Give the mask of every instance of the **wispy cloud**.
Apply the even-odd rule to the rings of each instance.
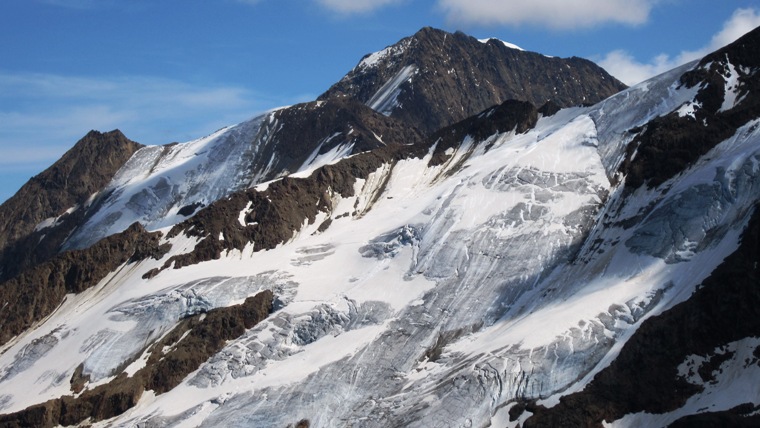
[[[368,13],[392,4],[398,3],[403,0],[316,0],[320,5],[338,13],[346,15]]]
[[[370,13],[390,5],[400,3],[407,0],[312,0],[317,4],[330,11],[345,16]],[[240,3],[254,5],[266,0],[234,0]]]
[[[55,6],[62,7],[74,9],[90,9],[106,5],[110,5],[114,3],[113,0],[36,0],[40,3]]]
[[[0,150],[4,154],[0,159],[0,167],[15,164],[52,163],[75,142],[91,129],[106,131],[119,128],[131,139],[148,144],[160,144],[197,138],[223,126],[244,120],[272,103],[272,99],[263,99],[251,91],[241,87],[196,85],[171,79],[139,76],[128,76],[109,78],[96,78],[42,74],[17,74],[0,72]]]
[[[760,25],[760,11],[751,7],[745,9],[737,9],[729,19],[724,24],[722,29],[711,38],[710,42],[700,49],[689,51],[683,51],[674,56],[663,54],[658,55],[646,62],[640,62],[625,50],[614,50],[597,62],[611,74],[628,85],[635,84],[661,73],[701,57],[734,41],[746,33]]]
[[[438,4],[451,22],[473,25],[508,25],[515,26],[526,24],[561,30],[591,27],[606,23],[619,23],[631,25],[638,25],[647,21],[651,10],[656,0],[520,0],[504,1],[482,0],[438,0]]]

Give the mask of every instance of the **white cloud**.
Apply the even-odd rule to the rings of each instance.
[[[512,25],[531,24],[556,29],[586,28],[605,23],[618,23],[637,25],[647,21],[651,9],[656,0],[517,0],[505,1],[483,0],[438,0],[438,5],[446,14],[449,21],[466,24],[493,25]]]
[[[681,64],[676,60],[664,54],[659,55],[647,63],[638,62],[632,55],[623,50],[615,50],[607,54],[604,58],[596,62],[610,74],[629,86],[643,81],[649,78],[669,70]]]
[[[406,0],[312,0],[317,4],[324,8],[345,16],[370,13],[387,6],[405,1]],[[254,5],[263,1],[261,0],[234,0],[240,3]]]
[[[737,9],[730,19],[724,25],[721,31],[712,37],[710,44],[703,50],[705,54],[722,47],[732,42],[760,25],[760,11],[753,8]]]
[[[317,0],[318,3],[324,7],[344,15],[364,13],[371,12],[383,7],[399,2],[401,0]]]
[[[666,54],[661,54],[653,58],[648,62],[640,62],[627,52],[623,50],[617,50],[610,52],[602,59],[597,62],[611,74],[628,85],[632,85],[691,61],[698,59],[734,41],[743,35],[760,25],[760,11],[752,8],[736,10],[718,33],[713,36],[707,45],[699,49],[691,51],[683,51],[672,57]]]

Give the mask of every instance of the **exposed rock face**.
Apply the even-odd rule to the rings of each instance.
[[[159,247],[160,233],[148,233],[136,222],[132,227],[121,233],[108,238],[87,249],[61,253],[49,261],[26,270],[17,276],[0,284],[0,344],[4,344],[13,337],[23,332],[36,322],[50,314],[63,300],[67,293],[79,293],[95,285],[108,274],[124,263],[137,261],[149,257],[158,258],[167,251],[168,247]]]
[[[128,139],[118,129],[107,133],[92,131],[84,137],[58,161],[45,171],[34,177],[12,197],[0,206],[0,251],[11,243],[32,231],[39,223],[48,218],[62,216],[66,210],[82,205],[94,194],[101,190],[108,183],[115,173],[142,145]]]
[[[698,88],[696,102],[685,105],[679,110],[665,116],[658,117],[647,123],[628,147],[628,156],[620,169],[627,177],[626,184],[632,190],[646,183],[652,187],[659,185],[685,169],[719,143],[733,135],[737,129],[760,114],[760,98],[746,95],[756,93],[760,87],[756,74],[760,68],[760,30],[756,29],[733,43],[707,56],[701,60],[696,68],[681,77],[681,85],[688,88]]]
[[[414,144],[423,138],[415,127],[391,117],[387,117],[362,104],[350,99],[331,99],[296,105],[273,113],[273,121],[278,124],[271,132],[263,128],[260,132],[269,134],[265,150],[260,150],[253,162],[252,171],[264,171],[269,169],[269,173],[261,177],[259,181],[267,181],[298,170],[302,166],[310,164],[315,158],[343,146],[345,154],[356,154],[390,144]],[[273,161],[272,166],[266,165]]]
[[[128,139],[118,130],[105,133],[92,131],[84,137],[58,161],[49,168],[31,179],[12,197],[0,206],[0,280],[9,278],[28,266],[47,259],[56,253],[65,238],[82,218],[84,206],[90,198],[103,189],[115,174],[142,145]],[[48,226],[56,230],[39,246],[41,237],[52,230],[34,231],[45,219],[49,222]]]
[[[130,377],[123,373],[108,383],[86,391],[77,397],[66,396],[43,403],[13,414],[0,416],[0,427],[46,427],[76,425],[86,420],[99,421],[119,415],[136,405],[145,390],[152,390],[159,394],[166,392],[180,383],[184,377],[194,371],[204,362],[222,348],[227,341],[238,337],[267,317],[272,310],[273,300],[272,292],[267,290],[246,299],[243,304],[212,310],[207,313],[195,315],[182,321],[161,340],[151,346],[146,366]]]
[[[760,407],[749,402],[726,411],[716,412],[708,412],[686,416],[682,418],[670,425],[671,428],[708,428],[720,426],[728,426],[736,428],[748,428],[760,426],[760,414],[758,414]]]
[[[592,62],[578,58],[561,59],[511,48],[496,39],[483,42],[459,32],[454,34],[431,28],[425,28],[382,51],[367,56],[348,74],[319,98],[323,100],[347,97],[369,105],[381,112],[418,127],[425,132],[432,132],[510,99],[526,101],[540,107],[550,100],[562,107],[596,103],[626,87]]]
[[[170,258],[163,266],[178,268],[221,257],[223,251],[242,250],[248,243],[254,243],[256,251],[271,249],[289,240],[305,223],[314,224],[318,212],[331,212],[333,195],[352,196],[354,191],[353,185],[357,178],[365,178],[383,164],[405,156],[400,146],[394,145],[375,150],[346,159],[336,165],[327,165],[317,170],[308,178],[294,178],[286,177],[269,185],[265,191],[260,192],[253,189],[236,193],[205,208],[192,218],[174,227],[167,236],[172,237],[184,233],[190,236],[202,238],[192,252]],[[244,210],[245,227],[238,220]]]
[[[528,102],[512,100],[508,100],[503,103],[441,130],[435,133],[429,138],[429,143],[436,144],[434,153],[429,165],[435,165],[443,163],[448,157],[445,152],[459,144],[468,136],[477,142],[481,142],[494,135],[512,131],[516,133],[522,133],[534,127],[538,119],[538,112],[534,106]]]
[[[181,321],[170,333],[151,347],[147,368],[139,370],[135,377],[145,377],[145,387],[159,394],[169,391],[180,383],[184,378],[221,349],[228,340],[235,339],[267,317],[272,310],[274,297],[270,290],[266,290],[254,296],[247,298],[243,304],[222,308],[214,309],[205,314],[196,315]],[[168,353],[162,350],[171,348]]]

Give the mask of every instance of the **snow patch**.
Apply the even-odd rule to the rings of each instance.
[[[695,114],[696,110],[702,107],[700,102],[689,101],[680,107],[677,111],[678,117],[685,117],[687,116],[693,118],[691,119],[696,119]]]
[[[364,69],[378,66],[384,60],[402,55],[410,45],[411,40],[406,40],[400,43],[386,48],[368,55],[355,67],[354,72],[360,71]]]
[[[418,69],[415,65],[408,65],[402,69],[382,86],[370,99],[366,104],[374,110],[388,116],[392,113],[395,108],[399,107],[398,98],[401,92],[401,85],[407,82],[411,82],[412,78]]]
[[[492,40],[494,40],[501,43],[505,46],[511,49],[520,50],[518,51],[523,51],[525,50],[517,45],[504,41],[497,38],[488,38],[486,39],[479,39],[478,41],[485,44]]]
[[[62,214],[58,216],[48,218],[42,221],[35,226],[34,233],[47,228],[58,226],[62,221],[62,217],[70,214],[77,210],[79,207],[78,205],[68,209]]]
[[[739,78],[740,76],[738,71],[731,62],[729,62],[727,57],[728,76],[724,76],[725,81],[724,98],[721,108],[717,111],[723,112],[734,108],[742,99],[738,99],[740,90]]]

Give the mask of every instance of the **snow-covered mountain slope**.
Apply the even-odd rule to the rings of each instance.
[[[325,155],[324,166],[302,162],[304,171],[221,197],[179,224],[159,224],[161,238],[134,227],[142,248],[90,288],[70,293],[54,312],[2,346],[0,370],[0,426],[92,423],[97,426],[540,426],[665,425],[701,417],[751,417],[760,404],[757,383],[760,292],[756,291],[760,225],[755,209],[760,193],[760,89],[758,85],[758,29],[726,48],[588,107],[572,107],[545,116],[527,102],[509,101],[442,130],[414,145],[388,144],[337,160]],[[13,312],[12,302],[4,301],[1,315]],[[272,312],[260,320],[263,308]]]
[[[136,221],[151,231],[178,223],[218,199],[284,175],[311,170],[345,156],[390,144],[412,144],[424,137],[417,129],[427,133],[511,98],[567,106],[601,100],[624,87],[593,63],[579,59],[560,60],[514,49],[494,39],[483,43],[470,37],[427,28],[386,50],[368,56],[318,101],[275,110],[194,141],[147,148],[129,141],[117,131],[112,151],[86,150],[89,135],[76,146],[81,146],[28,185],[0,209],[4,221],[0,221],[0,281],[47,261],[61,250],[86,248],[102,238],[122,231]],[[398,53],[405,66],[397,70],[394,59]],[[105,161],[94,165],[92,157]],[[417,75],[414,85],[407,83]],[[554,80],[536,77],[555,76]],[[396,109],[401,102],[407,107]]]
[[[101,193],[103,197],[95,207],[88,212],[87,222],[76,230],[64,245],[64,249],[85,248],[105,237],[122,231],[136,221],[151,231],[174,225],[191,216],[199,209],[231,194],[284,175],[317,168],[351,154],[382,146],[388,143],[412,143],[419,138],[415,130],[402,128],[391,118],[386,118],[365,107],[344,101],[306,103],[273,111],[237,125],[221,129],[206,137],[185,143],[145,147],[136,152],[117,173]]]

